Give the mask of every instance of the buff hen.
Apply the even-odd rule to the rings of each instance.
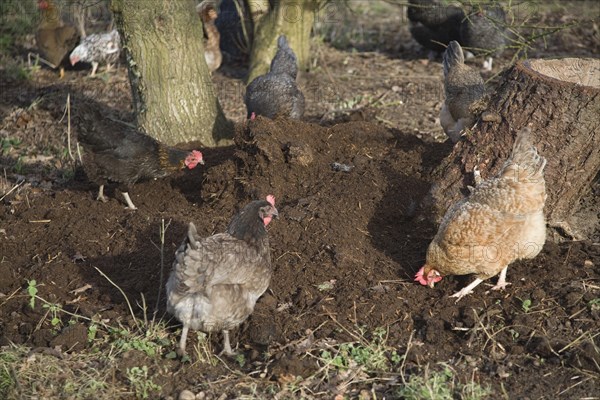
[[[278,216],[278,212],[274,205],[276,199],[270,194],[266,200],[253,201],[244,207],[231,221],[226,232],[203,238],[199,236],[193,223],[189,224],[187,237],[177,251],[172,271],[167,283],[167,310],[184,324],[178,350],[179,355],[185,354],[187,336],[189,328],[207,332],[222,331],[224,343],[223,352],[228,355],[234,354],[231,348],[228,331],[238,326],[253,312],[257,300],[268,288],[272,272],[268,234],[266,228],[272,219]]]
[[[426,263],[415,276],[415,281],[432,287],[446,275],[457,275],[476,274],[476,280],[452,296],[458,300],[469,293],[484,280],[500,274],[498,281],[493,290],[503,289],[507,286],[506,275],[508,266],[516,260],[533,258],[539,254],[545,242],[546,234],[546,225],[543,211],[546,198],[546,192],[543,171],[546,164],[545,158],[539,155],[531,142],[529,127],[518,132],[510,157],[497,177],[484,181],[476,177],[476,185],[468,197],[451,206],[444,217],[437,233],[427,250]]]

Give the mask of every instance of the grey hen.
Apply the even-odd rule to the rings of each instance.
[[[285,116],[297,119],[301,118],[304,112],[305,99],[296,82],[298,69],[297,58],[293,51],[289,46],[285,36],[281,35],[278,39],[278,49],[271,63],[269,72],[256,78],[247,86],[245,100],[247,111],[247,117],[251,118],[252,114],[265,116],[269,118],[274,118],[278,116]]]
[[[445,95],[445,100],[440,113],[440,122],[445,132],[455,144],[460,139],[462,130],[472,126],[475,120],[475,115],[472,107],[484,96],[485,89],[483,80],[479,72],[464,64],[464,55],[461,47],[457,41],[451,41],[444,54],[443,60]]]
[[[460,28],[460,43],[476,55],[484,55],[487,57],[483,65],[484,70],[491,71],[492,65],[493,57],[499,55],[503,52],[508,36],[508,31],[506,25],[506,13],[501,5],[495,4],[494,5],[482,6],[470,13],[463,21]]]
[[[244,207],[231,221],[226,232],[203,238],[199,236],[193,223],[189,224],[187,237],[177,251],[172,271],[166,286],[168,311],[184,324],[178,350],[179,355],[185,354],[187,336],[189,328],[207,332],[222,331],[224,339],[223,353],[233,355],[229,339],[229,330],[235,328],[248,318],[253,311],[257,300],[268,288],[272,272],[268,234],[265,227],[272,219],[278,216],[278,212],[274,205],[276,199],[270,194],[266,200],[253,201]]]
[[[87,62],[92,64],[92,69],[91,76],[94,76],[97,69],[100,63],[107,63],[107,70],[111,69],[111,64],[117,63],[120,52],[120,36],[116,29],[110,32],[98,34],[92,34],[84,38],[80,43],[73,51],[70,56],[70,61],[73,66],[80,61]]]
[[[410,22],[410,30],[411,34],[416,41],[424,47],[435,52],[440,52],[444,51],[446,45],[453,40],[459,40],[460,34],[460,25],[465,15],[461,8],[444,4],[438,0],[410,0],[407,11],[407,15]]]

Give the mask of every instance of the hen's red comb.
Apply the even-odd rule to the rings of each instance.
[[[268,195],[266,198],[267,202],[269,202],[273,207],[275,204],[275,199],[274,195]]]
[[[423,275],[424,271],[424,267],[422,267],[416,274],[414,280],[415,281],[419,282],[422,285],[427,285],[427,280]]]

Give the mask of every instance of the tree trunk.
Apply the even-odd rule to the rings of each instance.
[[[319,0],[274,0],[273,8],[269,10],[269,0],[248,0],[248,4],[253,20],[254,32],[249,71],[245,82],[250,83],[253,79],[267,72],[277,48],[277,39],[280,34],[285,34],[289,44],[297,56],[300,70],[307,70],[310,60],[310,35],[314,20],[319,4]]]
[[[232,136],[231,124],[225,117],[218,101],[204,57],[202,25],[195,10],[195,2],[191,0],[180,1],[152,0],[112,0],[112,7],[116,22],[122,34],[138,127],[150,135],[167,144],[172,144],[197,140],[210,147],[229,143]]]
[[[485,112],[473,130],[456,144],[451,154],[447,156],[434,173],[435,182],[424,204],[425,209],[432,210],[438,222],[450,205],[467,193],[466,185],[473,185],[473,168],[478,166],[484,179],[496,175],[510,154],[516,132],[528,124],[532,129],[532,138],[540,154],[546,158],[545,178],[548,197],[546,203],[545,212],[549,226],[561,228],[569,235],[582,237],[592,227],[576,226],[570,220],[579,202],[600,170],[600,60],[586,59],[562,59],[558,60],[530,60],[519,62],[505,73]]]

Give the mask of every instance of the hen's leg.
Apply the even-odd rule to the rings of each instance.
[[[503,290],[511,283],[506,282],[506,278],[507,270],[508,266],[506,266],[500,273],[497,283],[493,288],[492,286],[492,290]]]
[[[96,200],[102,201],[103,202],[107,202],[107,200],[103,193],[104,185],[100,185],[98,193]]]
[[[232,351],[232,349],[230,343],[229,335],[229,331],[227,330],[223,330],[223,340],[224,344],[222,353],[227,354],[225,355],[232,356],[236,354]]]
[[[463,297],[468,294],[472,293],[473,289],[482,282],[484,281],[480,278],[476,278],[472,283],[462,289],[458,292],[450,296],[451,297],[455,297],[457,298],[457,302]]]
[[[179,356],[182,356],[186,354],[185,350],[186,346],[187,336],[189,328],[188,326],[184,325],[182,330],[181,339],[180,337],[179,347],[176,352]]]
[[[133,203],[131,200],[129,195],[128,192],[124,192],[122,193],[128,206],[127,209],[133,210],[137,210],[137,208]]]
[[[486,71],[492,71],[493,57],[487,57],[483,64],[483,70]]]
[[[99,64],[97,64],[99,63],[94,61],[93,63],[92,61],[92,71],[90,76],[94,77]]]
[[[481,174],[479,169],[476,165],[473,169],[473,176],[476,187],[477,186],[484,180],[481,178]]]

